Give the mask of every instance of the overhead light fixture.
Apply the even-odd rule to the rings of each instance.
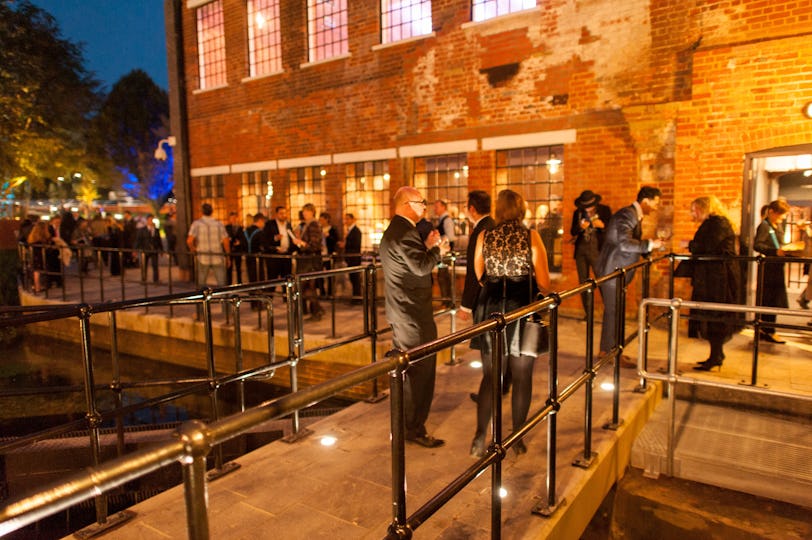
[[[552,153],[546,163],[549,173],[553,174],[557,173],[562,162],[560,159],[558,159],[555,153]]]

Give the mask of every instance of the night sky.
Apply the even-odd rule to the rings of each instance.
[[[48,12],[55,18],[63,37],[75,43],[82,43],[86,68],[93,73],[107,92],[123,76],[134,69],[139,68],[147,72],[157,85],[168,90],[168,82],[163,10],[163,0],[31,0],[34,4]]]

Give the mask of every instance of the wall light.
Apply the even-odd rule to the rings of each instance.
[[[163,144],[167,144],[171,147],[174,147],[176,144],[176,139],[173,135],[168,137],[160,140],[154,152],[154,158],[158,160],[165,161],[168,157],[166,152],[163,148]]]
[[[802,111],[802,112],[807,118],[812,119],[812,101],[810,101],[803,106]]]

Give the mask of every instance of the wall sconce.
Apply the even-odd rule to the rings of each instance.
[[[168,157],[167,153],[163,148],[163,144],[167,144],[171,147],[174,147],[176,144],[176,139],[173,135],[168,137],[160,140],[154,152],[154,158],[158,160],[165,161]]]
[[[807,118],[812,119],[812,101],[810,101],[803,106],[802,111],[802,112]]]

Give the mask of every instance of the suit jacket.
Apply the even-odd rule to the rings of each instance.
[[[597,270],[599,278],[611,273],[617,268],[621,268],[638,261],[641,255],[649,251],[649,242],[641,240],[642,230],[635,206],[631,205],[621,209],[612,216],[606,228],[604,244],[601,250]],[[633,277],[633,272],[627,275],[627,281]]]
[[[433,313],[431,301],[432,289],[431,270],[442,260],[438,246],[427,250],[416,228],[410,221],[399,215],[395,215],[383,235],[380,245],[380,256],[385,279],[385,306],[386,316],[390,323],[411,323],[421,325],[433,324]]]
[[[293,241],[289,238],[289,250],[285,252],[279,252],[280,242],[281,241],[275,240],[275,236],[280,234],[279,227],[275,219],[268,219],[265,224],[263,231],[264,241],[264,248],[266,252],[273,253],[289,254],[295,251]],[[287,234],[287,231],[292,231],[292,227],[289,221],[285,223],[286,230],[281,232],[283,234]]]
[[[581,228],[580,223],[582,219],[589,219],[585,210],[576,209],[573,215],[571,227],[571,234],[574,240],[575,248],[574,252],[576,256],[584,242],[589,242],[585,235],[585,230]],[[597,240],[597,249],[600,250],[603,245],[606,233],[606,228],[611,220],[611,209],[606,205],[598,204],[596,208],[595,214],[604,224],[604,228],[600,229],[592,228],[591,237]]]
[[[357,266],[361,264],[362,234],[360,230],[357,226],[353,225],[351,229],[349,230],[345,239],[345,248],[344,246],[345,259],[347,266]]]
[[[475,226],[470,235],[467,248],[466,259],[466,273],[464,287],[461,302],[461,306],[473,311],[480,293],[481,287],[475,273],[474,264],[476,245],[478,237],[483,231],[490,230],[495,226],[494,220],[489,216],[484,216]]]
[[[328,254],[332,254],[336,252],[339,237],[337,227],[330,225],[327,233],[325,236],[325,244]]]

